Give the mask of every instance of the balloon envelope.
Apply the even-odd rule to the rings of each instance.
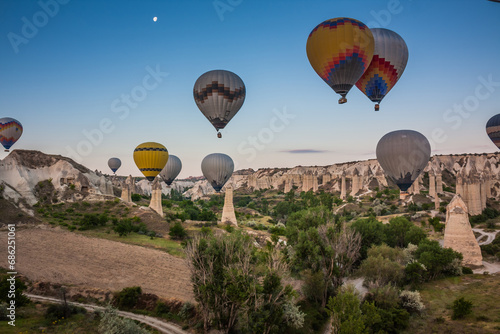
[[[397,130],[389,133],[383,136],[378,143],[376,149],[377,160],[385,172],[387,176],[395,182],[402,191],[406,191],[420,174],[426,166],[430,158],[431,149],[428,141],[425,136],[416,131],[410,130]]]
[[[363,23],[357,20],[349,18],[342,17],[340,18],[335,18],[322,22],[313,29],[308,38],[306,48],[308,58],[312,66],[318,75],[337,93],[344,97],[363,74],[370,64],[374,50],[374,38],[369,28]]]
[[[387,94],[394,86],[401,76],[407,64],[408,58],[408,49],[406,43],[400,35],[390,30],[382,28],[371,29],[375,43],[374,54],[370,65],[361,78],[357,81],[356,85],[372,102],[380,103]]]
[[[246,93],[245,85],[239,76],[232,72],[224,70],[214,70],[205,73],[198,78],[194,86],[193,93],[196,104],[205,117],[210,121],[217,131],[224,128],[240,109],[244,102]]]
[[[169,157],[166,165],[160,173],[160,175],[165,182],[166,184],[170,186],[171,184],[178,175],[182,169],[182,165],[181,161],[177,156],[173,155],[169,155]]]
[[[168,152],[166,148],[161,144],[153,142],[147,142],[137,146],[134,151],[133,156],[135,162],[137,166],[143,174],[149,181],[153,181],[154,179],[161,171],[165,166],[168,160]]]
[[[121,164],[121,160],[118,158],[110,158],[108,161],[108,165],[109,167],[113,172],[114,173],[120,168]]]
[[[220,192],[225,183],[228,181],[232,174],[234,169],[234,164],[232,159],[228,155],[220,153],[214,153],[205,157],[201,163],[201,167],[203,174],[208,181],[212,186],[216,192]]]
[[[21,137],[23,130],[21,123],[13,118],[6,117],[0,119],[0,142],[4,147],[6,152],[8,152],[11,146]]]
[[[486,130],[487,134],[490,139],[497,147],[498,148],[500,148],[500,114],[497,114],[489,119],[486,125]]]

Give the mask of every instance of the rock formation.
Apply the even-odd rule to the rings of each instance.
[[[233,203],[233,191],[232,187],[226,187],[224,205],[222,215],[221,222],[225,224],[229,224],[233,225],[238,226],[235,214]]]
[[[159,177],[156,177],[153,182],[152,186],[152,190],[151,201],[149,207],[156,212],[162,217],[164,217],[164,214],[162,206],[162,189],[161,182]]]
[[[442,174],[443,173],[440,172],[436,173],[436,193],[439,194],[443,194],[443,187]]]
[[[351,196],[356,196],[361,189],[362,189],[361,178],[359,172],[357,168],[355,168],[353,174],[352,179],[352,183]]]
[[[433,197],[433,199],[436,195],[436,178],[434,169],[431,169],[428,174],[429,178],[429,196]]]
[[[131,175],[129,175],[127,179],[123,182],[122,187],[121,199],[125,202],[130,203],[132,202],[131,195],[133,191],[134,183],[133,179]]]
[[[444,243],[442,247],[451,248],[458,252],[462,253],[463,257],[462,265],[469,266],[482,266],[482,258],[481,251],[473,232],[469,220],[467,207],[460,195],[455,195],[450,203],[447,207],[446,218],[446,225],[444,235]]]
[[[340,197],[341,199],[345,199],[346,197],[346,176],[345,171],[342,171],[341,178],[341,193]]]

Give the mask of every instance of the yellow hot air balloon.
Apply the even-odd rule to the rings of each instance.
[[[373,56],[374,50],[374,38],[369,28],[360,21],[350,18],[341,17],[328,20],[323,22],[315,27],[308,37],[306,49],[308,58],[312,66],[319,76],[337,93],[341,95],[340,104],[347,102],[346,95],[352,87],[360,78],[369,66]]]
[[[137,166],[143,174],[149,181],[153,181],[156,176],[160,173],[165,166],[168,160],[168,152],[166,148],[161,144],[153,142],[148,142],[138,145],[135,149],[133,155],[134,160]]]

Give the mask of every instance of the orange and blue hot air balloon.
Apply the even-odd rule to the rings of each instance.
[[[313,29],[308,38],[306,48],[308,58],[312,66],[319,76],[337,93],[341,95],[340,104],[347,102],[346,95],[352,87],[359,79],[368,68],[372,59],[374,50],[374,38],[369,28],[363,23],[355,19],[342,17],[343,18],[335,18],[322,22]]]
[[[408,49],[406,43],[400,35],[390,30],[382,28],[371,29],[375,42],[374,54],[370,65],[366,71],[356,84],[357,87],[372,101],[376,103],[375,110],[379,111],[379,104],[382,100],[398,81],[405,69],[408,59]]]
[[[486,125],[486,130],[487,134],[490,139],[497,147],[498,148],[500,148],[500,114],[497,114],[489,119]]]
[[[23,130],[21,123],[13,118],[6,117],[0,119],[0,143],[5,147],[5,152],[9,152],[10,147],[21,137]]]

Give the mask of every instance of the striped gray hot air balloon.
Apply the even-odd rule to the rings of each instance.
[[[377,160],[385,172],[387,176],[395,182],[402,191],[406,191],[412,184],[426,166],[430,158],[431,149],[428,140],[419,132],[411,130],[399,130],[388,133],[381,138],[378,143],[376,149]]]
[[[214,153],[206,156],[203,160],[201,164],[202,173],[208,181],[212,186],[216,192],[219,192],[232,175],[234,168],[234,164],[232,159],[228,155],[220,153]]]
[[[177,156],[173,155],[169,155],[169,157],[167,163],[163,169],[160,173],[160,175],[164,181],[169,187],[171,184],[178,175],[182,169],[182,165],[181,161]]]
[[[242,80],[239,76],[232,72],[224,70],[212,70],[201,75],[195,83],[193,93],[196,104],[205,117],[208,119],[218,132],[218,137],[221,137],[219,130],[224,128],[240,109],[244,102],[246,93],[246,89]]]
[[[118,158],[110,158],[108,161],[108,165],[109,167],[113,172],[114,174],[120,168],[121,164],[121,160]]]

